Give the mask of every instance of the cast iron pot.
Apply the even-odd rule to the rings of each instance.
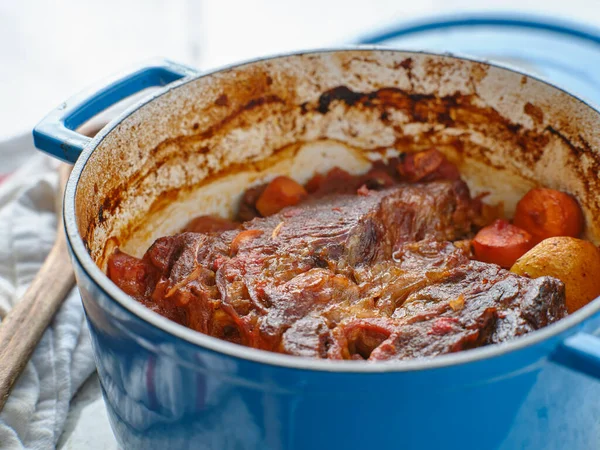
[[[90,329],[101,386],[114,432],[123,449],[332,449],[343,448],[414,449],[598,449],[600,442],[600,359],[600,301],[595,301],[559,322],[514,341],[425,360],[379,363],[304,359],[242,347],[192,331],[154,313],[120,291],[104,274],[107,257],[116,246],[139,257],[155,238],[175,232],[194,215],[209,213],[232,215],[243,188],[282,173],[302,181],[337,164],[352,172],[364,171],[373,157],[436,146],[459,166],[473,193],[491,191],[490,201],[503,201],[510,216],[519,197],[536,184],[567,191],[578,197],[585,214],[587,239],[600,243],[600,114],[586,103],[542,81],[514,71],[481,62],[449,56],[369,48],[304,52],[263,59],[203,74],[169,62],[153,63],[65,103],[35,127],[35,146],[75,165],[65,193],[64,218],[78,283]],[[91,140],[72,130],[101,110],[148,86],[165,86],[113,121]]]

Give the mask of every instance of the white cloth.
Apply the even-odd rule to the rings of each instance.
[[[54,449],[62,432],[71,399],[81,385],[94,370],[94,365],[89,336],[78,291],[74,288],[48,328],[17,383],[0,416],[0,449]],[[56,214],[54,198],[58,180],[55,163],[51,158],[34,152],[30,143],[22,152],[31,152],[27,164],[11,175],[0,186],[0,319],[19,300],[38,271],[51,248],[55,237]],[[0,152],[0,172],[9,165],[5,158],[11,158],[10,154]]]

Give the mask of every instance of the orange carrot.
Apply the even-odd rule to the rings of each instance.
[[[564,236],[577,237],[581,234],[583,227],[583,216],[580,206],[574,198],[566,193],[546,188],[536,188],[529,191],[517,204],[514,220],[514,224],[529,232],[534,238],[536,243],[550,237]]]
[[[497,264],[505,268],[510,268],[514,262],[534,246],[533,237],[526,231],[518,227],[511,224],[505,220],[499,219],[492,224],[481,229],[474,238],[472,242],[474,253],[476,259],[484,262]]]
[[[279,176],[271,181],[267,186],[258,199],[256,203],[256,208],[260,213],[264,217],[277,213],[283,208],[297,204],[308,195],[304,187],[290,178],[285,176]]]

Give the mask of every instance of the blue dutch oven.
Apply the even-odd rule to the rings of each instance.
[[[461,169],[474,193],[490,189],[510,212],[517,198],[533,184],[565,189],[578,197],[586,214],[588,239],[600,242],[600,182],[597,169],[600,159],[600,113],[580,100],[547,83],[507,68],[453,56],[370,48],[305,52],[258,60],[203,74],[170,62],[153,62],[68,101],[50,114],[34,129],[36,147],[74,165],[65,193],[64,220],[76,275],[91,333],[97,368],[113,431],[123,449],[492,449],[600,449],[600,326],[600,301],[595,301],[561,321],[513,341],[429,359],[380,363],[307,359],[246,348],[189,330],[151,311],[123,293],[105,275],[106,258],[116,245],[139,256],[156,237],[176,232],[194,213],[230,213],[242,189],[275,173],[292,174],[300,180],[335,164],[357,171],[365,161],[355,155],[393,146],[410,138],[417,143],[422,133],[442,139],[458,135]],[[494,111],[492,125],[478,114],[461,126],[433,115],[417,121],[411,111],[389,104],[357,105],[342,94],[333,100],[331,93],[370,93],[384,89],[412,98],[461,99],[482,111]],[[150,86],[165,86],[124,113],[90,139],[74,131],[83,122],[122,99]],[[310,109],[329,91],[328,107]],[[532,138],[537,143],[535,159],[530,145],[513,144]],[[469,152],[475,143],[482,152]]]

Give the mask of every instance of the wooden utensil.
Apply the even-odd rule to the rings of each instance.
[[[65,185],[72,167],[63,163],[59,169],[59,187],[57,193],[57,233],[55,242],[43,265],[24,295],[20,300],[10,311],[0,324],[0,412],[2,410],[15,382],[21,373],[50,322],[74,284],[75,280],[69,256],[62,218],[62,199]]]

